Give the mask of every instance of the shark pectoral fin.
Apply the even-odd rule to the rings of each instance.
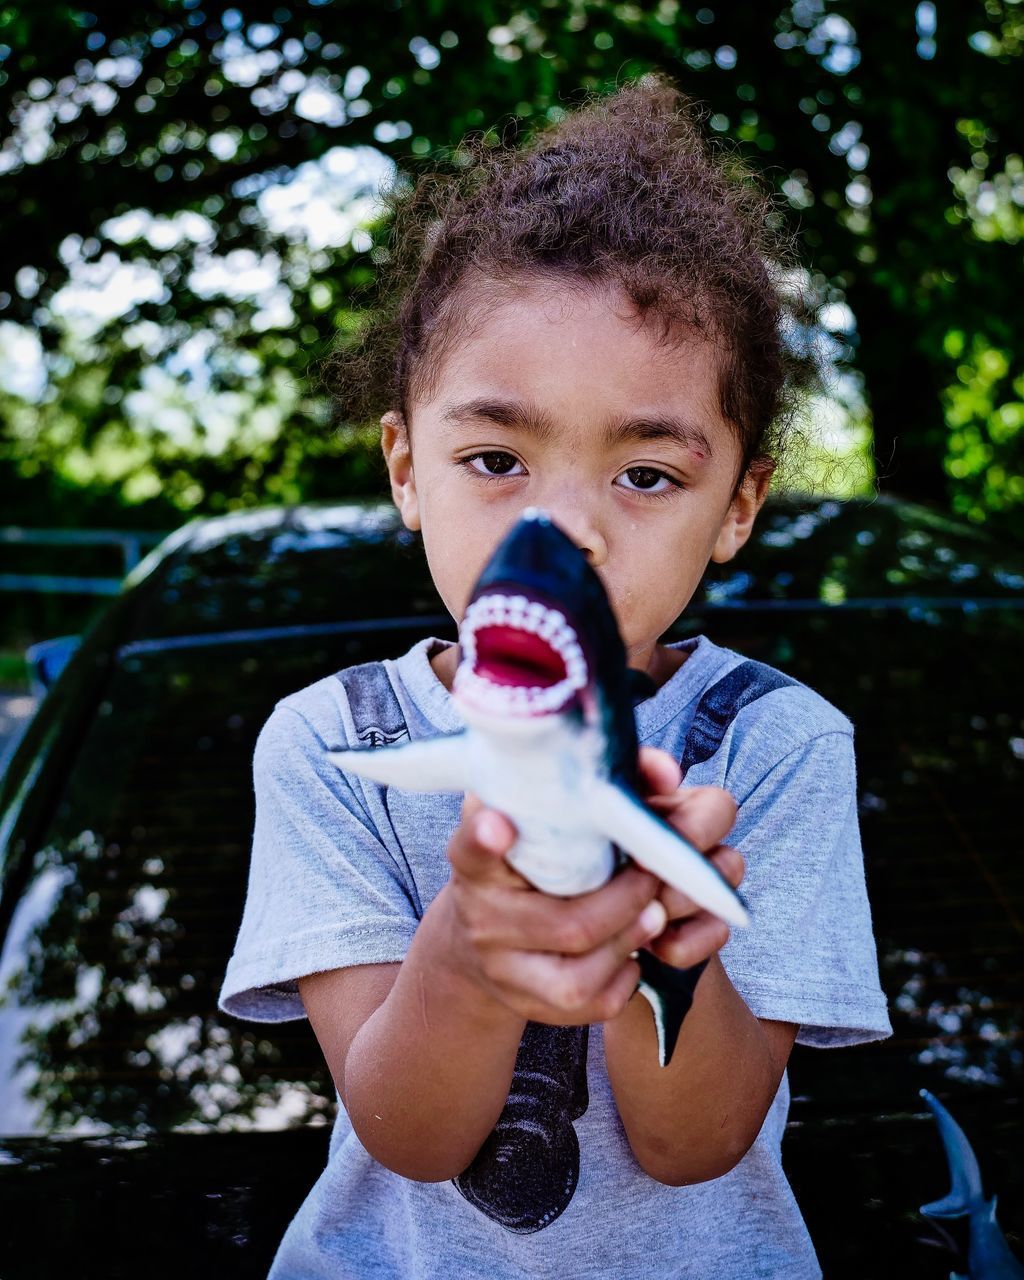
[[[984,1199],[980,1169],[974,1152],[964,1132],[939,1100],[925,1088],[919,1093],[934,1115],[945,1150],[952,1183],[951,1189],[944,1198],[919,1207],[924,1216],[938,1218],[950,1218],[962,1216]]]
[[[957,1196],[950,1194],[940,1200],[927,1203],[919,1207],[919,1212],[926,1217],[940,1219],[958,1218],[964,1216],[967,1211],[963,1203]]]
[[[729,924],[742,927],[749,923],[749,916],[741,898],[706,858],[676,831],[647,808],[639,798],[620,786],[602,780],[588,795],[593,823],[605,836],[631,855],[637,863]]]
[[[695,987],[706,966],[707,960],[686,969],[674,968],[661,961],[648,950],[637,953],[641,974],[637,990],[652,1007],[658,1039],[659,1063],[662,1067],[667,1066],[672,1057],[684,1019],[691,1006]]]
[[[386,785],[414,791],[461,792],[467,789],[470,772],[469,762],[471,753],[468,748],[464,732],[431,739],[419,740],[401,745],[370,749],[329,752],[328,757],[339,769]]]

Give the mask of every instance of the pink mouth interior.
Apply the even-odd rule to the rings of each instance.
[[[548,643],[535,633],[504,626],[487,626],[476,632],[476,659],[474,665],[476,674],[497,685],[548,688],[557,684],[566,677],[567,670],[563,659]]]

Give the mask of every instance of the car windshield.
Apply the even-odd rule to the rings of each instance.
[[[66,787],[33,853],[30,881],[11,922],[0,980],[9,994],[0,1018],[0,1074],[5,1132],[134,1132],[193,1127],[277,1127],[323,1116],[334,1101],[334,1091],[306,1022],[267,1028],[242,1025],[216,1012],[216,996],[242,912],[253,817],[251,758],[256,735],[276,699],[341,666],[404,651],[423,631],[409,622],[388,633],[288,637],[167,648],[125,646],[77,755]]]
[[[194,557],[201,570],[155,582],[108,675],[43,824],[32,834],[0,968],[0,1075],[5,1132],[111,1132],[140,1135],[164,1130],[269,1128],[325,1123],[334,1115],[335,1091],[307,1022],[247,1024],[220,1014],[215,1002],[242,913],[252,824],[251,756],[257,732],[278,698],[343,666],[400,653],[426,632],[436,601],[393,571],[376,593],[307,614],[263,608],[275,624],[237,628],[252,583],[216,614],[214,575],[205,554],[232,558],[220,544]],[[804,1051],[793,1056],[794,1122],[827,1117],[830,1124],[906,1114],[922,1085],[942,1094],[953,1084],[980,1100],[1017,1097],[1024,1082],[1020,962],[1024,941],[1024,881],[1016,848],[1016,815],[1024,769],[1024,724],[1014,699],[1024,630],[1020,577],[1010,558],[974,556],[945,529],[923,531],[889,512],[853,511],[844,535],[789,512],[770,512],[752,571],[726,567],[674,634],[699,632],[805,680],[849,716],[856,727],[861,828],[882,974],[896,1031],[893,1040],[836,1055]],[[350,582],[324,559],[303,560],[295,544],[286,579],[302,599],[300,564],[317,566],[309,579],[347,593]],[[161,626],[160,593],[193,589],[209,599],[204,620],[188,609]],[[832,540],[813,572],[791,546],[820,535]],[[255,554],[245,574],[263,574],[262,596],[280,601],[280,586]],[[886,562],[910,580],[890,582],[872,558],[887,538]]]

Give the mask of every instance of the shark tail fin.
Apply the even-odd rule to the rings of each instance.
[[[980,1170],[976,1156],[964,1132],[937,1098],[926,1089],[921,1089],[920,1094],[934,1115],[945,1150],[952,1183],[950,1191],[940,1199],[921,1206],[919,1211],[926,1216],[936,1218],[954,1218],[967,1213],[984,1200]]]
[[[466,789],[469,756],[464,732],[441,737],[414,741],[402,745],[362,750],[348,750],[328,753],[328,759],[341,770],[390,786],[416,791],[461,792]]]
[[[674,968],[660,960],[648,950],[638,952],[641,974],[637,991],[652,1007],[658,1040],[659,1066],[667,1066],[672,1057],[684,1019],[692,1004],[694,988],[706,965],[707,960],[687,969]]]

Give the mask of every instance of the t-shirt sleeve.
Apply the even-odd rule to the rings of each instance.
[[[798,1043],[821,1047],[844,1046],[883,1038],[891,1033],[885,997],[880,987],[857,816],[855,763],[852,734],[836,730],[813,737],[781,758],[739,802],[737,822],[727,841],[743,853],[748,867],[741,889],[751,911],[751,924],[745,929],[734,929],[721,958],[733,983],[758,1018],[799,1023]]]
[[[298,977],[335,968],[403,960],[418,922],[408,871],[397,863],[381,840],[351,783],[326,757],[327,746],[300,712],[280,703],[261,730],[254,753],[255,822],[247,891],[240,928],[219,996],[218,1006],[229,1014],[254,1021],[277,1022],[302,1018],[306,1014],[295,982]]]

